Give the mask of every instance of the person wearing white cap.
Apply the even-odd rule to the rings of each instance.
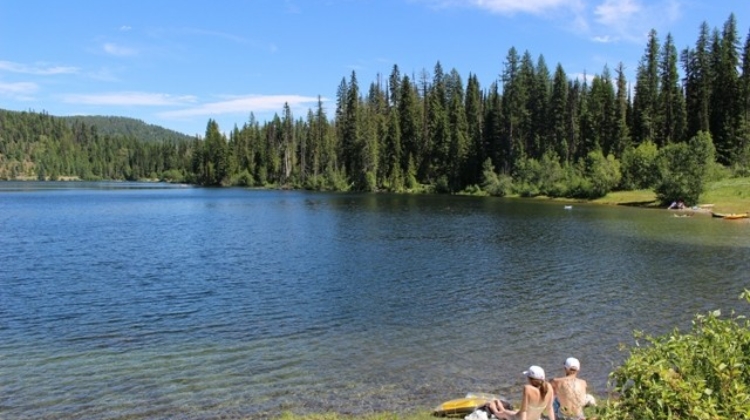
[[[505,408],[500,400],[495,400],[487,404],[487,408],[499,419],[514,420],[539,420],[544,411],[550,420],[555,420],[555,415],[552,405],[554,392],[550,384],[545,381],[545,371],[540,367],[534,365],[522,373],[528,378],[528,383],[524,386],[522,394],[521,406],[517,411],[505,409]]]
[[[569,357],[564,364],[565,377],[553,378],[551,382],[556,396],[555,406],[555,410],[558,420],[581,420],[585,419],[583,409],[587,402],[587,382],[577,377],[580,368],[580,364],[579,360],[573,357]]]

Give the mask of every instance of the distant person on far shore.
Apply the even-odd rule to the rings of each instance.
[[[585,419],[583,409],[587,402],[587,382],[577,377],[580,370],[580,363],[578,359],[571,357],[565,360],[564,366],[565,376],[550,380],[555,393],[555,413],[558,420],[580,420]]]
[[[546,412],[548,420],[555,420],[555,415],[552,403],[554,396],[554,392],[551,385],[545,381],[545,372],[540,366],[531,366],[524,374],[528,379],[528,383],[523,387],[521,405],[519,410],[510,410],[505,408],[500,400],[495,400],[487,404],[487,409],[499,419],[512,420],[541,420],[542,413]]]

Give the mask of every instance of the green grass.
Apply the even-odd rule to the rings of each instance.
[[[722,213],[739,213],[750,212],[750,177],[734,178],[709,183],[701,196],[699,205],[706,206],[714,211]],[[656,208],[660,208],[653,190],[638,190],[636,191],[625,191],[611,192],[602,198],[590,201],[593,203],[615,205],[629,205]]]
[[[750,177],[743,178],[732,178],[710,183],[701,197],[701,202],[714,204],[714,211],[725,213],[739,213],[750,212]]]

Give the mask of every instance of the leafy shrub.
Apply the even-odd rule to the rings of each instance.
[[[710,179],[715,163],[715,149],[709,133],[700,132],[687,143],[678,143],[665,146],[659,152],[657,160],[657,166],[659,170],[659,180],[655,188],[657,198],[663,205],[680,200],[689,205],[696,205],[704,190],[706,182]]]
[[[602,197],[611,191],[619,184],[621,179],[620,162],[610,154],[606,158],[600,150],[595,150],[588,153],[586,157],[578,162],[575,168],[568,171],[568,196],[573,198],[594,199]]]
[[[252,176],[247,169],[245,169],[238,174],[235,174],[230,181],[231,185],[236,186],[246,187],[254,185],[254,180]]]
[[[629,148],[625,150],[621,158],[622,172],[622,177],[621,186],[625,189],[644,189],[651,188],[656,184],[658,177],[657,178],[656,162],[658,154],[658,147],[652,141],[648,140],[642,143],[636,148]]]
[[[746,419],[750,417],[750,323],[747,319],[732,312],[730,317],[724,319],[718,310],[704,315],[697,315],[692,323],[692,330],[684,335],[677,330],[660,337],[645,336],[641,333],[635,332],[636,345],[623,365],[609,375],[617,397],[609,400],[602,411],[602,420],[638,419],[649,420],[673,419],[726,420]],[[745,290],[741,297],[750,303],[750,291]],[[647,344],[642,346],[639,341],[642,337]]]
[[[497,174],[490,158],[483,163],[483,181],[481,187],[488,194],[492,196],[505,197],[512,189],[512,181],[510,176]]]
[[[523,197],[533,197],[541,194],[541,188],[543,168],[537,160],[532,158],[520,158],[516,165],[514,176],[514,191]]]
[[[452,193],[447,175],[440,175],[437,179],[434,185],[434,192],[442,194]]]

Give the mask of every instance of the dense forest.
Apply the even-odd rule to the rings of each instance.
[[[258,122],[252,113],[244,124],[224,134],[215,121],[209,119],[204,137],[187,140],[172,137],[156,142],[139,137],[137,133],[98,132],[96,120],[64,120],[39,112],[0,112],[0,179],[157,179],[198,184],[301,188],[320,190],[395,191],[538,195],[595,198],[617,189],[654,189],[663,202],[680,198],[695,204],[707,179],[730,176],[746,176],[750,171],[750,32],[743,43],[733,14],[720,29],[702,23],[695,44],[679,52],[670,33],[662,39],[651,30],[633,82],[626,79],[623,64],[580,79],[570,79],[559,63],[552,71],[541,55],[535,58],[510,47],[496,81],[484,89],[475,75],[469,74],[465,84],[457,70],[445,71],[439,61],[430,72],[423,70],[417,75],[402,74],[396,64],[387,77],[380,76],[363,89],[353,72],[338,85],[334,111],[327,110],[321,101],[303,117],[294,118],[287,104],[271,121]]]
[[[62,117],[72,126],[78,122],[82,122],[87,125],[95,126],[99,135],[107,135],[114,136],[118,135],[134,137],[141,141],[150,142],[177,141],[187,141],[191,140],[191,136],[171,130],[155,125],[146,123],[140,120],[132,118],[116,116],[73,116],[69,117]]]

